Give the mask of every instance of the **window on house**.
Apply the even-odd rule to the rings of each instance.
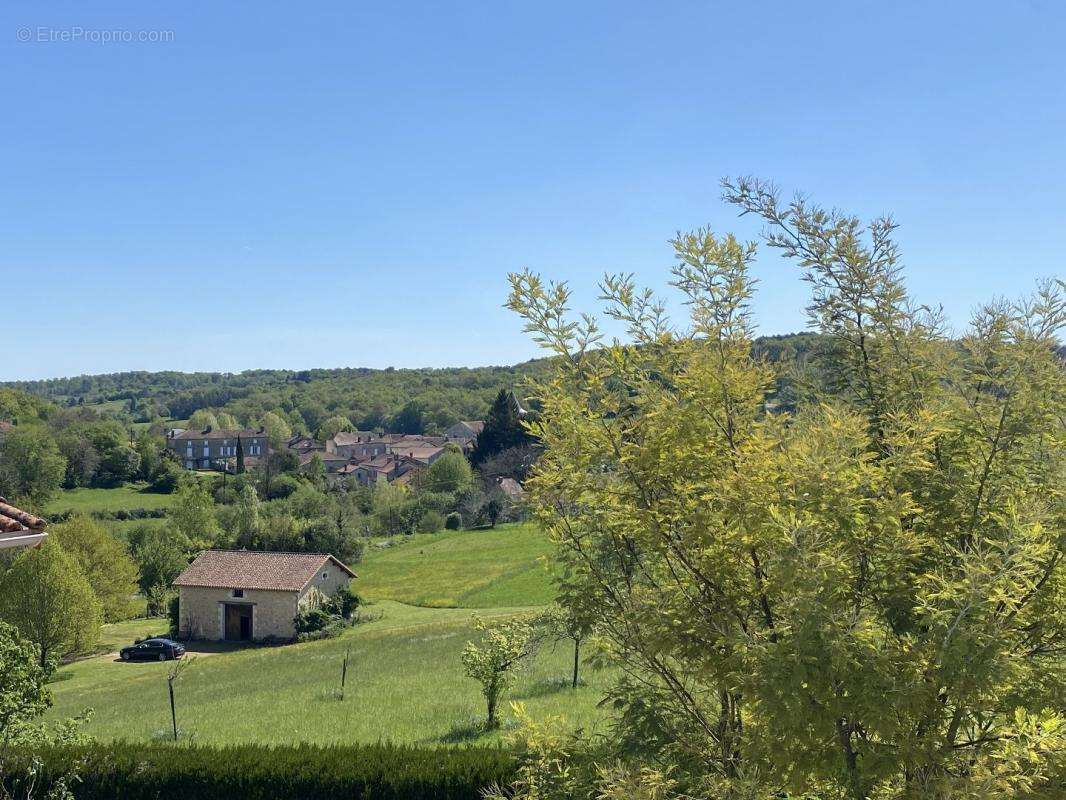
[[[325,579],[329,578],[328,577],[328,571],[324,571],[322,574],[322,578]]]
[[[232,589],[232,596],[235,598],[244,598],[244,589]]]

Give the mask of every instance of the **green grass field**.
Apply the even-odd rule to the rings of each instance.
[[[64,491],[45,508],[45,516],[68,512],[79,513],[108,512],[133,509],[156,509],[169,507],[173,501],[173,495],[145,491],[147,484],[141,483],[132,483],[124,486],[113,488],[81,488]]]
[[[552,598],[550,576],[539,560],[548,550],[542,534],[532,525],[516,525],[490,531],[454,532],[417,536],[387,549],[371,547],[354,582],[372,619],[346,631],[341,638],[295,645],[224,650],[205,646],[177,684],[179,725],[198,742],[326,743],[390,741],[429,744],[491,743],[501,740],[502,733],[482,734],[476,725],[485,712],[478,684],[462,675],[460,656],[463,645],[476,634],[471,627],[475,616],[490,618],[530,612]],[[61,667],[54,680],[55,705],[49,716],[58,720],[90,707],[96,712],[86,731],[97,737],[140,739],[154,737],[169,725],[165,664],[124,664],[104,655]],[[585,685],[571,691],[567,680],[572,651],[563,645],[547,648],[520,675],[505,701],[523,702],[533,716],[560,715],[576,728],[603,724],[597,705],[609,676],[584,670]],[[122,644],[163,629],[165,623],[139,620],[105,627],[104,644],[112,653]],[[350,646],[352,656],[345,699],[337,699],[342,658]]]
[[[550,548],[544,536],[531,524],[499,526],[495,529],[472,531],[451,531],[410,536],[401,544],[383,549],[372,543],[367,549],[363,563],[356,570],[360,577],[354,584],[359,594],[376,599],[389,599],[420,606],[480,608],[539,605],[551,602],[553,595],[549,572],[543,561]]]

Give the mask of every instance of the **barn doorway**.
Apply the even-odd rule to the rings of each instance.
[[[226,641],[250,641],[253,637],[253,606],[249,604],[225,604],[225,622],[224,637]]]

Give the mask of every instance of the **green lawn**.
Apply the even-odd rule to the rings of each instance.
[[[480,734],[476,721],[485,715],[479,685],[463,676],[459,655],[465,643],[477,634],[471,627],[475,616],[490,618],[530,612],[552,598],[550,575],[539,560],[549,549],[543,535],[532,525],[514,525],[486,531],[441,533],[411,537],[387,549],[371,545],[354,583],[372,620],[356,626],[337,639],[278,647],[255,647],[219,652],[218,646],[203,648],[178,684],[179,725],[200,742],[325,743],[390,741],[429,744],[491,743],[501,740],[502,733]],[[60,668],[54,681],[55,705],[49,715],[53,719],[68,717],[89,706],[96,712],[86,731],[97,737],[140,739],[156,736],[169,722],[164,664],[125,664],[100,655]],[[504,704],[504,718],[511,717],[507,701],[521,701],[534,716],[560,715],[575,727],[596,727],[603,718],[596,705],[610,676],[585,669],[583,687],[569,689],[570,649],[547,647],[519,676]],[[105,627],[105,645],[111,653],[138,637],[162,631],[162,620],[137,620]],[[349,646],[352,654],[348,690],[343,701],[335,696],[343,655]]]
[[[146,483],[132,483],[124,486],[113,488],[81,488],[70,490],[65,490],[45,508],[46,516],[66,512],[82,513],[107,512],[134,509],[156,509],[169,507],[173,501],[173,495],[146,491]]]
[[[373,542],[368,547],[362,563],[355,568],[360,578],[353,583],[359,594],[368,598],[389,599],[420,606],[481,608],[542,605],[552,601],[553,595],[549,572],[542,561],[549,551],[549,545],[542,533],[531,523],[476,531],[452,531],[411,536],[401,544],[383,549]]]

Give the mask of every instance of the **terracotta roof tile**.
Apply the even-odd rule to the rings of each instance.
[[[330,561],[355,578],[355,573],[336,558],[329,554],[210,550],[202,553],[174,581],[173,586],[219,588],[231,588],[288,591],[299,591],[307,585],[323,565]]]
[[[31,545],[39,543],[46,537],[45,529],[48,524],[45,520],[8,504],[4,497],[0,497],[0,548]]]

